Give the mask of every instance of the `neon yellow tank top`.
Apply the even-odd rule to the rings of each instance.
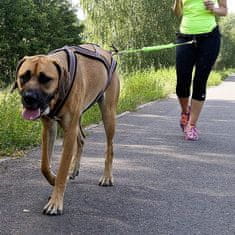
[[[180,28],[180,32],[186,34],[198,34],[211,32],[216,25],[217,25],[216,20],[214,14],[207,10],[204,5],[204,0],[182,0],[183,6],[183,16],[181,22]],[[214,0],[212,0],[216,3],[218,2]]]

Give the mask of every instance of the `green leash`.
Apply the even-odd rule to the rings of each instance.
[[[153,46],[149,47],[144,47],[140,49],[131,49],[120,51],[116,54],[128,54],[132,53],[147,52],[159,51],[160,50],[172,48],[179,46],[190,44],[194,43],[194,40],[191,41],[190,41],[183,43],[172,43],[164,45]]]

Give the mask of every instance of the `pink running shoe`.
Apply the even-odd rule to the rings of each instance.
[[[185,140],[197,141],[199,138],[199,136],[198,131],[196,127],[191,125],[187,125],[185,129]]]
[[[186,127],[188,124],[189,119],[190,115],[190,113],[188,112],[184,113],[186,112],[182,112],[181,114],[180,123],[180,127],[181,127],[183,132],[184,132]]]

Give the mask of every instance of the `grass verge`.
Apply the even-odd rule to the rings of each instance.
[[[20,115],[21,109],[20,98],[18,94],[11,94],[7,91],[2,92],[0,98],[0,156],[6,156],[10,155],[19,156],[21,155],[23,150],[26,150],[34,146],[38,145],[40,139],[40,135],[41,123],[38,121],[34,122],[24,121]]]
[[[9,94],[8,90],[0,92],[0,156],[20,156],[26,150],[38,145],[40,142],[41,125],[40,121],[32,122],[23,120],[20,115],[21,109],[20,98],[18,94]],[[118,108],[118,114],[128,110],[135,110],[137,106],[151,101],[164,98],[174,92],[176,83],[175,72],[174,68],[170,68],[168,69],[163,69],[155,71],[154,69],[148,70],[142,72],[138,71],[134,73],[121,75],[121,91]],[[97,105],[95,105],[84,114],[82,121],[83,125],[86,126],[90,124],[99,122],[101,118]],[[212,72],[208,82],[209,86],[217,85],[232,72],[231,70],[227,71]]]

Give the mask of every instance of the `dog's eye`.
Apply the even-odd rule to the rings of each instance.
[[[25,83],[29,81],[31,77],[31,72],[28,70],[26,73],[20,76],[21,83],[25,84]]]
[[[40,75],[38,79],[39,83],[44,84],[45,84],[51,81],[52,79],[52,78],[45,75],[44,73],[40,73]]]

